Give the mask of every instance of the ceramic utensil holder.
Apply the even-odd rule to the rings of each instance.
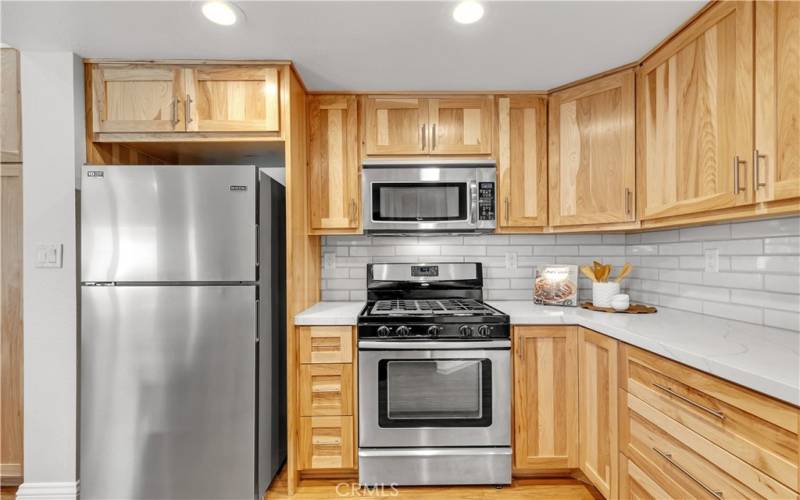
[[[611,297],[620,293],[620,284],[616,282],[594,282],[592,289],[592,301],[594,306],[599,307],[611,307]]]

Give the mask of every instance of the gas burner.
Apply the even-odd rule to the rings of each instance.
[[[378,300],[370,310],[370,314],[374,316],[381,315],[436,314],[475,315],[479,314],[488,315],[500,314],[479,301],[472,299],[451,298],[453,299],[394,299]]]

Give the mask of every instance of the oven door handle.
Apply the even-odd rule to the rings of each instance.
[[[497,349],[510,349],[511,345],[511,340],[463,341],[452,341],[440,342],[432,341],[380,341],[358,340],[358,348],[361,350],[379,350],[383,351],[392,350],[413,350],[418,351],[441,350],[474,350]]]

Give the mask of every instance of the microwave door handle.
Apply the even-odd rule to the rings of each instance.
[[[477,220],[478,204],[478,196],[477,181],[470,181],[470,218],[472,225],[476,224]]]

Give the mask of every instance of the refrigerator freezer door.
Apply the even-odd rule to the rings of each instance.
[[[253,499],[255,495],[255,370],[256,292],[254,286],[82,286],[81,378],[81,496],[82,500],[133,499],[172,500],[227,499]]]
[[[87,166],[83,167],[81,187],[81,282],[128,282],[201,281],[248,282],[255,281],[256,249],[256,168],[251,166]]]

